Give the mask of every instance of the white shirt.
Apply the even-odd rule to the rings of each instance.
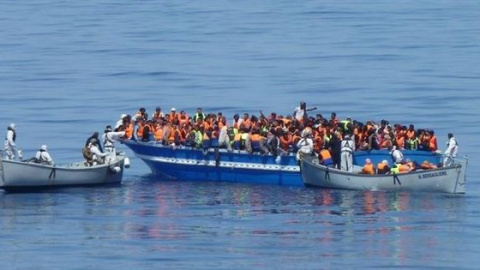
[[[444,154],[448,156],[455,157],[457,156],[458,150],[458,145],[456,140],[453,136],[452,139],[451,137],[447,143],[448,146]]]
[[[124,131],[116,132],[111,131],[113,132],[108,132],[103,134],[102,136],[102,140],[104,144],[104,147],[114,147],[115,138],[116,139],[120,138],[126,135]]]
[[[293,113],[293,116],[299,121],[301,121],[303,119],[305,111],[299,106],[300,107],[296,107]]]
[[[347,151],[353,153],[351,152],[355,151],[355,144],[353,140],[349,139],[346,139],[341,142],[341,151]]]
[[[11,147],[17,146],[16,145],[13,139],[14,133],[15,132],[9,129],[7,132],[6,137],[5,145],[9,145]]]
[[[220,131],[219,138],[219,142],[220,144],[228,142],[229,137],[228,139],[227,129],[228,129],[227,125],[226,125],[222,127]]]
[[[391,154],[393,158],[395,163],[401,162],[403,159],[403,155],[400,150],[394,149],[391,153]]]
[[[306,154],[311,154],[313,151],[313,140],[310,138],[301,138],[297,144],[297,147],[299,148],[298,152],[299,151]]]
[[[93,159],[95,160],[99,158],[99,157],[103,157],[108,155],[108,153],[103,153],[99,150],[97,146],[93,145],[91,145],[89,149],[90,149],[90,152],[94,155]]]
[[[48,165],[52,165],[54,164],[53,160],[47,151],[39,151],[41,150],[37,151],[35,158],[43,163],[50,164]]]

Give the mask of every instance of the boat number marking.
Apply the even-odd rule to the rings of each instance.
[[[419,179],[431,178],[433,177],[446,176],[447,174],[446,170],[441,172],[437,172],[427,173],[419,175],[418,176]]]

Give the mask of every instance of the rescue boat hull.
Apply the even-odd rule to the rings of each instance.
[[[67,187],[70,186],[91,186],[98,185],[117,184],[121,182],[123,177],[125,159],[126,155],[118,155],[116,159],[108,164],[92,166],[86,166],[81,162],[63,165],[57,165],[53,166],[19,161],[1,160],[0,169],[0,188],[9,191],[15,191],[32,190],[42,188]]]
[[[382,175],[369,175],[343,171],[318,164],[318,160],[314,159],[304,159],[300,162],[302,179],[306,186],[315,186],[325,188],[339,189],[385,191],[405,191],[428,192],[433,192],[457,194],[465,194],[466,173],[467,159],[460,160],[457,164],[452,166],[428,170],[420,170],[407,173]]]

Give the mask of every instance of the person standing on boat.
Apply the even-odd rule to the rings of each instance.
[[[353,153],[355,150],[355,144],[353,140],[351,139],[349,134],[347,134],[344,139],[341,143],[341,170],[346,171],[353,172]]]
[[[313,144],[312,133],[311,129],[305,129],[300,140],[298,141],[296,146],[299,150],[297,151],[296,158],[298,162],[302,157],[310,155],[314,154],[313,153],[314,146]]]
[[[398,164],[396,163],[401,163],[403,160],[403,155],[401,151],[395,148],[397,147],[393,146],[390,146],[388,149],[392,158],[393,162],[393,163]]]
[[[7,128],[7,132],[6,134],[4,146],[4,150],[6,154],[6,158],[9,160],[14,160],[16,156],[15,155],[15,151],[16,143],[15,145],[16,137],[16,125],[12,122]]]
[[[306,104],[304,101],[301,101],[299,107],[296,107],[293,113],[293,118],[302,123],[306,123],[306,121],[308,118],[307,112],[310,111],[317,109],[316,107],[310,108],[307,109]]]
[[[40,149],[37,152],[35,158],[36,162],[42,164],[48,165],[52,165],[53,167],[54,163],[53,160],[48,152],[47,147],[47,145],[42,145]]]
[[[104,145],[105,151],[108,155],[108,159],[110,160],[114,160],[116,156],[116,152],[114,144],[115,140],[121,138],[125,136],[125,132],[123,131],[116,132],[112,131],[112,127],[109,125],[107,125],[104,133],[102,136],[102,140]]]
[[[443,166],[445,167],[450,166],[454,164],[454,159],[456,158],[458,151],[458,143],[456,139],[454,137],[452,133],[448,133],[447,149],[446,150],[444,154]]]
[[[330,140],[328,144],[330,145],[331,152],[332,158],[334,164],[334,168],[340,169],[341,164],[341,143],[342,141],[340,137],[341,137],[341,133],[337,131],[335,131]]]
[[[220,120],[220,122],[222,125],[221,129],[220,130],[218,139],[219,143],[218,142],[219,147],[224,147],[228,150],[226,151],[232,151],[232,148],[230,143],[230,139],[228,133],[228,128],[229,128],[225,117],[222,116]]]

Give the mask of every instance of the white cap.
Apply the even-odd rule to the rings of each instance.
[[[47,145],[42,145],[40,149],[44,151],[47,151]]]
[[[173,107],[172,106],[171,111],[175,111],[177,110]]]
[[[8,126],[12,129],[16,129],[16,125],[13,123],[12,123]]]

